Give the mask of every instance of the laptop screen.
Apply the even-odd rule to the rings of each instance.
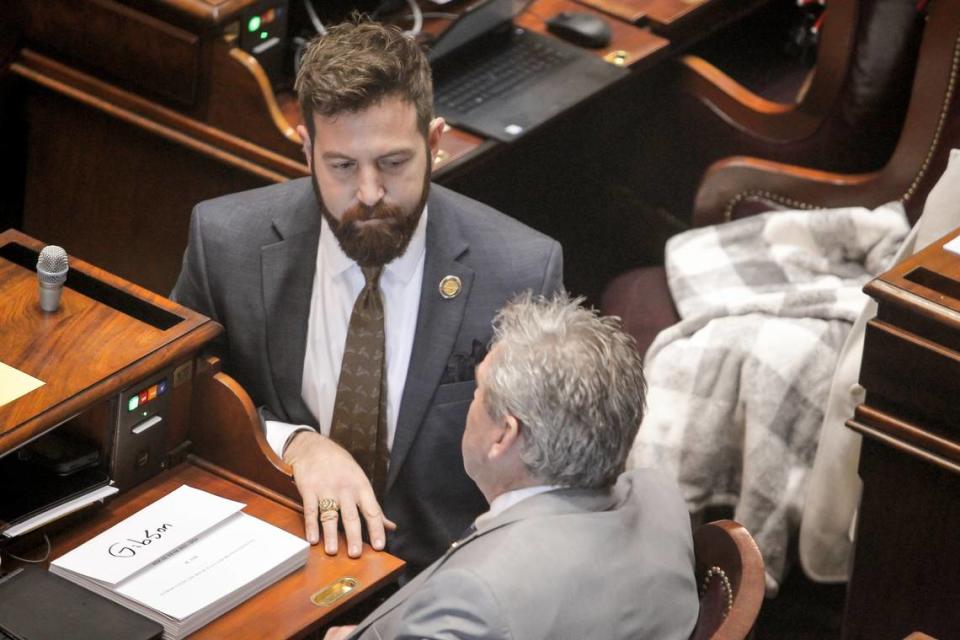
[[[428,60],[432,63],[453,51],[471,42],[493,30],[505,23],[512,20],[514,13],[514,0],[482,0],[466,10],[451,26],[441,33],[428,52]]]

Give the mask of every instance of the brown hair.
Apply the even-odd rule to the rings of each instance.
[[[413,104],[416,110],[418,128],[426,137],[433,114],[433,94],[430,67],[425,55],[416,42],[402,33],[398,28],[360,19],[330,27],[326,35],[316,37],[307,45],[301,60],[295,85],[303,118],[309,132],[314,133],[313,113],[328,117],[347,112],[359,112],[389,97],[396,96]]]

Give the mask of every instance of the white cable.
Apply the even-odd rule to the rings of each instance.
[[[308,14],[310,20],[318,34],[322,35],[326,35],[327,31],[326,29],[320,20],[311,0],[303,0],[304,6]]]
[[[407,3],[413,15],[414,24],[410,30],[404,33],[408,36],[413,37],[417,36],[421,32],[423,24],[423,12],[415,0],[407,0]]]

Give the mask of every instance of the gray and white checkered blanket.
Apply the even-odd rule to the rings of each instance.
[[[682,321],[660,333],[645,356],[648,410],[630,456],[629,466],[659,466],[677,479],[692,511],[708,505],[734,505],[734,517],[751,531],[764,555],[770,595],[775,594],[785,571],[788,542],[798,530],[806,479],[813,462],[834,366],[844,339],[867,299],[860,289],[873,276],[884,270],[909,229],[901,204],[892,203],[871,211],[859,207],[821,211],[779,211],[678,234],[667,243],[666,264],[668,283]]]

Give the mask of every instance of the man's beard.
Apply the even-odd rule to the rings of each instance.
[[[382,266],[401,256],[406,250],[420,220],[429,192],[431,173],[431,157],[428,152],[424,179],[420,200],[413,210],[406,212],[400,207],[381,201],[372,206],[360,203],[346,210],[339,222],[325,205],[315,173],[311,177],[320,210],[344,253],[362,267]],[[368,220],[378,220],[373,224],[358,224]]]

